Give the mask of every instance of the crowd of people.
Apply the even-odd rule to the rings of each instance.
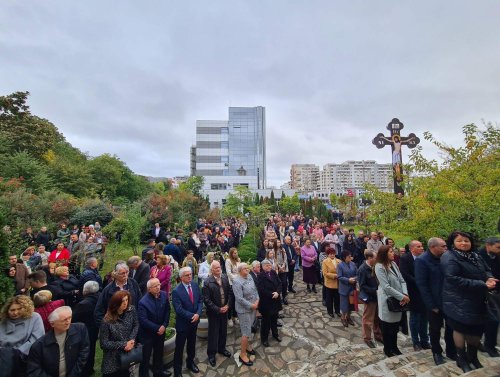
[[[0,314],[0,359],[3,366],[0,376],[90,376],[94,371],[96,345],[98,341],[103,353],[101,371],[104,376],[130,376],[137,368],[140,376],[166,377],[172,374],[163,366],[163,348],[168,326],[175,326],[176,333],[173,372],[176,377],[182,375],[184,356],[188,370],[198,374],[199,369],[195,362],[196,336],[201,317],[206,316],[208,323],[207,358],[211,367],[216,367],[216,355],[233,356],[226,346],[228,327],[238,328],[241,335],[238,362],[251,367],[257,356],[252,340],[257,332],[264,348],[270,346],[269,334],[275,342],[282,342],[279,332],[281,312],[285,306],[294,304],[293,296],[297,293],[294,279],[297,272],[305,283],[306,295],[315,295],[323,302],[326,317],[339,318],[343,326],[359,328],[367,346],[373,348],[380,342],[387,357],[402,354],[396,341],[399,330],[411,334],[414,350],[431,349],[436,365],[444,363],[443,350],[440,343],[441,330],[444,325],[445,354],[465,372],[482,366],[477,356],[480,349],[493,357],[500,356],[496,349],[498,319],[488,308],[500,278],[500,238],[486,238],[483,249],[477,249],[473,237],[468,233],[455,231],[445,240],[435,237],[427,240],[427,251],[419,240],[412,240],[403,248],[397,248],[393,240],[378,232],[364,233],[345,228],[338,220],[328,223],[298,215],[288,216],[274,215],[262,226],[260,245],[251,263],[246,263],[238,256],[238,246],[247,229],[245,222],[232,218],[215,223],[199,219],[196,228],[185,237],[181,229],[173,233],[155,223],[146,247],[139,256],[132,256],[125,261],[113,261],[112,272],[102,271],[107,241],[98,224],[70,229],[63,223],[54,238],[44,227],[35,235],[30,227],[23,235],[27,247],[19,253],[12,251],[6,271],[16,292],[4,306]],[[357,323],[351,313],[358,310],[359,304],[363,307],[361,324]],[[171,306],[175,312],[175,325],[170,322]]]

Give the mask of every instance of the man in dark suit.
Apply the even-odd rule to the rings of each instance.
[[[143,360],[140,366],[140,377],[149,377],[149,368],[151,353],[153,353],[153,377],[167,377],[172,374],[167,371],[163,371],[163,348],[165,337],[165,332],[169,322],[170,310],[170,305],[168,296],[165,292],[161,290],[161,285],[159,279],[153,278],[148,281],[147,286],[148,293],[139,301],[138,310],[138,318],[140,327],[139,336],[139,340],[143,345]]]
[[[253,261],[251,265],[252,265],[252,269],[249,273],[253,280],[256,287],[257,287],[258,275],[260,274],[261,270],[261,263],[258,261]]]
[[[230,292],[230,287],[228,279],[222,272],[221,264],[217,261],[213,261],[210,267],[211,271],[211,275],[204,281],[204,285],[202,289],[203,299],[206,309],[208,321],[208,342],[207,351],[209,362],[212,367],[216,366],[215,354],[218,352],[226,357],[231,357],[231,353],[226,348],[228,313],[230,309],[234,304]]]
[[[138,284],[141,292],[144,297],[147,291],[147,283],[149,279],[150,275],[150,265],[142,261],[140,257],[136,256],[133,256],[128,259],[127,264],[130,269],[130,275]]]
[[[445,321],[445,325],[444,338],[446,346],[446,356],[451,359],[456,360],[457,356],[456,348],[453,339],[453,331],[448,324],[442,309],[442,294],[444,277],[444,273],[440,262],[442,255],[446,252],[447,248],[446,242],[442,239],[433,237],[428,240],[428,251],[415,260],[415,278],[422,300],[426,307],[429,324],[430,342],[434,360],[437,366],[444,363],[442,354],[443,350],[440,343],[441,329]]]
[[[151,236],[154,240],[155,238],[156,243],[163,242],[165,241],[165,231],[160,227],[159,223],[155,223],[155,225],[152,230],[151,232]]]
[[[276,272],[272,268],[271,262],[265,258],[261,263],[262,265],[262,272],[258,275],[257,287],[260,299],[259,304],[259,311],[262,315],[261,338],[261,342],[265,347],[269,347],[268,337],[270,329],[273,337],[279,342],[282,342],[279,336],[277,323],[279,311],[282,309],[281,298],[281,282]]]
[[[295,267],[296,260],[293,258],[295,254],[295,250],[293,246],[292,245],[292,239],[289,235],[284,238],[284,242],[282,246],[286,253],[288,264],[289,271],[288,272],[288,291],[293,293],[297,293],[296,292],[293,287],[293,286]]]
[[[416,240],[412,240],[409,244],[410,253],[405,253],[400,260],[400,270],[403,277],[407,284],[410,301],[409,307],[410,311],[410,329],[414,350],[417,351],[423,349],[430,349],[428,333],[428,321],[426,316],[425,307],[420,294],[415,277],[415,259],[421,255],[424,251],[422,243]]]
[[[176,312],[176,335],[174,359],[174,377],[181,377],[182,365],[182,358],[185,345],[187,341],[187,357],[186,362],[187,368],[194,373],[198,373],[199,369],[194,362],[196,341],[196,334],[200,316],[202,312],[203,302],[201,293],[197,284],[191,284],[192,280],[192,271],[190,267],[180,268],[179,275],[181,282],[172,292],[172,300],[173,306]]]

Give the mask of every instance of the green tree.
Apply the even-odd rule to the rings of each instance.
[[[5,232],[5,224],[3,216],[0,215],[0,265],[4,266],[8,266],[8,257],[9,253],[8,246],[7,234]],[[2,307],[6,300],[14,294],[12,282],[5,272],[0,275],[0,307]]]
[[[331,193],[329,197],[330,203],[333,207],[336,207],[338,203],[338,197],[335,193]]]
[[[24,151],[20,152],[16,152],[11,155],[4,155],[0,156],[0,176],[7,178],[18,178],[22,180],[26,186],[34,192],[39,193],[49,189],[53,183],[46,170],[46,167],[41,163]]]
[[[292,195],[294,196],[288,196],[280,200],[280,208],[282,213],[285,214],[291,215],[299,212],[301,208],[301,206],[299,198],[297,194]]]
[[[204,183],[204,177],[198,176],[191,176],[184,182],[179,185],[179,189],[182,191],[186,191],[191,193],[192,195],[196,196],[201,197],[201,191],[203,187]]]
[[[29,92],[16,92],[6,96],[0,96],[0,131],[8,140],[14,151],[21,152],[26,152],[34,157],[39,159],[57,143],[64,140],[63,137],[52,123],[45,119],[40,118],[31,114],[27,102]]]

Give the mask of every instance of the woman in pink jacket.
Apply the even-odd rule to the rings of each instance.
[[[318,256],[315,248],[311,244],[310,239],[306,239],[304,245],[301,249],[302,266],[303,272],[303,280],[307,285],[307,291],[308,293],[312,292],[317,293],[315,286],[317,283],[317,272],[316,267]],[[309,286],[312,285],[312,287]]]

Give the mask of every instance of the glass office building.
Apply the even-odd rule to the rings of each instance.
[[[253,189],[266,189],[265,112],[265,107],[230,107],[228,121],[197,120],[196,146],[191,148],[191,174],[205,177],[205,190],[226,190],[238,185],[243,185]]]

